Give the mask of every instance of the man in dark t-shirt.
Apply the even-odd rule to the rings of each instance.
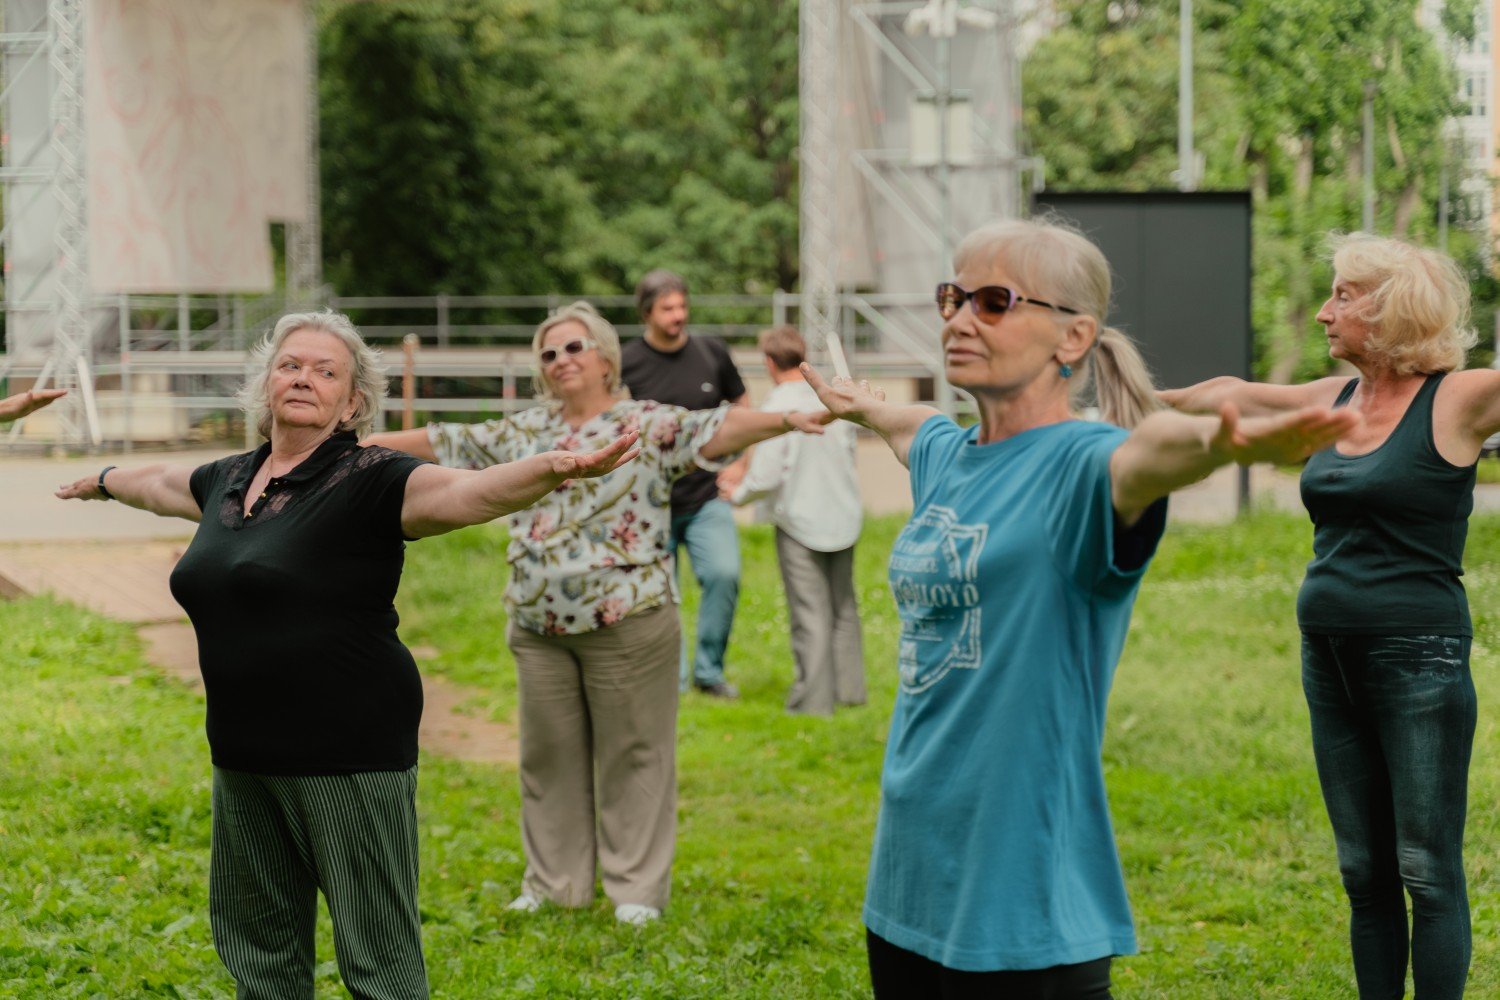
[[[724,678],[724,658],[737,601],[740,571],[738,536],[730,504],[718,498],[720,477],[732,487],[744,473],[742,460],[717,475],[704,469],[682,476],[673,487],[671,532],[674,553],[685,546],[701,591],[696,646],[691,662],[684,645],[680,681],[685,688],[690,676],[694,688],[708,695],[730,699],[738,696],[737,689]],[[672,271],[654,270],[643,276],[636,289],[636,301],[647,330],[641,339],[627,342],[622,348],[622,377],[633,397],[701,410],[724,404],[747,405],[746,388],[722,341],[691,336],[687,331],[688,303],[686,282]]]

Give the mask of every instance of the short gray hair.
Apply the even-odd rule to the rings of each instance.
[[[357,403],[354,415],[339,425],[338,431],[352,430],[362,438],[372,430],[387,393],[388,379],[385,373],[382,353],[365,342],[352,322],[346,315],[329,310],[315,312],[289,313],[280,318],[271,332],[251,350],[247,365],[250,374],[236,396],[247,418],[262,436],[269,439],[272,425],[269,395],[269,384],[275,359],[288,337],[299,330],[313,330],[333,335],[349,350],[352,360],[352,387]]]
[[[619,336],[613,325],[603,318],[589,302],[579,300],[558,309],[541,322],[533,337],[533,352],[538,374],[536,396],[544,401],[555,398],[540,356],[547,333],[566,322],[575,322],[584,326],[600,357],[604,361],[609,373],[607,388],[611,396],[622,399],[628,395],[622,384],[622,356]]]

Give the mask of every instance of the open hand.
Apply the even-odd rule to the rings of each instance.
[[[60,486],[54,495],[60,499],[107,500],[99,489],[97,473],[79,479],[72,483]]]
[[[1210,441],[1210,448],[1228,459],[1243,465],[1258,462],[1293,464],[1334,443],[1359,425],[1359,413],[1347,408],[1310,407],[1282,415],[1241,418],[1237,406],[1226,402],[1219,410],[1220,424]]]
[[[15,420],[26,416],[48,405],[55,400],[65,395],[67,390],[59,389],[35,390],[17,394],[0,400],[0,420]]]
[[[566,479],[600,477],[633,460],[641,451],[637,444],[639,432],[633,431],[619,437],[603,448],[590,453],[579,453],[560,451],[550,453],[554,473]]]
[[[829,412],[825,415],[830,419],[839,418],[863,424],[871,407],[885,402],[884,390],[871,386],[867,379],[857,380],[836,376],[828,382],[810,365],[804,362],[800,367],[801,372]]]

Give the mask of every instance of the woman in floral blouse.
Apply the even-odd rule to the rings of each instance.
[[[366,441],[461,468],[482,468],[550,450],[592,451],[630,431],[640,431],[640,457],[603,478],[572,481],[512,518],[505,605],[510,619],[507,638],[518,667],[523,842],[528,862],[521,892],[509,908],[531,912],[547,901],[574,908],[593,901],[596,861],[617,919],[638,925],[657,918],[669,899],[676,816],[675,747],[679,630],[669,506],[672,482],[693,468],[717,469],[737,451],[790,430],[821,434],[827,411],[781,414],[730,407],[699,411],[629,398],[620,381],[620,345],[615,329],[585,302],[561,309],[542,323],[533,337],[544,403],[507,418],[476,424],[434,424],[423,430],[376,434]]]

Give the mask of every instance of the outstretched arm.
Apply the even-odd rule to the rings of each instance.
[[[0,400],[0,421],[10,421],[20,419],[45,406],[66,394],[66,390],[35,390],[13,395]]]
[[[602,476],[639,455],[636,432],[620,437],[604,448],[591,453],[551,451],[476,471],[425,465],[413,470],[407,481],[402,513],[402,530],[411,538],[429,537],[472,525],[481,524],[530,506],[569,480]]]
[[[1157,395],[1159,400],[1171,408],[1184,412],[1217,415],[1226,403],[1234,405],[1240,414],[1251,417],[1288,413],[1313,406],[1330,407],[1349,379],[1341,377],[1330,377],[1299,385],[1286,385],[1248,381],[1234,376],[1219,376],[1186,388],[1158,390]]]
[[[834,415],[826,411],[770,412],[750,409],[736,405],[729,410],[716,433],[699,451],[700,457],[711,460],[738,452],[752,445],[794,430],[815,434],[823,434],[823,426],[834,419]]]
[[[886,403],[884,390],[871,387],[867,380],[854,381],[850,378],[837,377],[827,383],[816,370],[804,362],[801,371],[824,405],[837,417],[871,429],[884,439],[902,465],[906,465],[909,450],[918,430],[929,419],[940,414],[940,410],[924,405],[902,405]]]
[[[1246,465],[1256,462],[1294,463],[1340,439],[1359,423],[1359,415],[1348,408],[1311,407],[1284,415],[1242,418],[1234,405],[1226,402],[1217,417],[1197,416],[1161,411],[1144,419],[1112,455],[1110,465],[1113,505],[1124,524],[1132,526],[1151,503],[1181,487],[1203,479],[1215,469],[1231,462]]]
[[[1457,421],[1443,421],[1443,426],[1434,420],[1434,436],[1448,437],[1443,428],[1457,423],[1456,432],[1451,435],[1461,456],[1469,461],[1477,457],[1485,441],[1491,436],[1500,432],[1500,371],[1485,369],[1472,369],[1449,374],[1445,380],[1435,403],[1434,417],[1441,417],[1445,411],[1457,413]],[[1455,411],[1449,411],[1443,397],[1447,393],[1458,403]],[[1448,455],[1450,460],[1460,456]]]
[[[103,475],[93,474],[59,488],[55,495],[62,499],[103,500],[113,499],[132,507],[148,511],[161,516],[178,517],[196,522],[201,518],[200,508],[191,491],[190,482],[193,469],[185,466],[159,464],[129,469],[109,468]]]
[[[360,442],[361,446],[366,447],[378,446],[405,453],[428,461],[437,462],[438,458],[432,446],[429,434],[426,428],[370,434]]]

